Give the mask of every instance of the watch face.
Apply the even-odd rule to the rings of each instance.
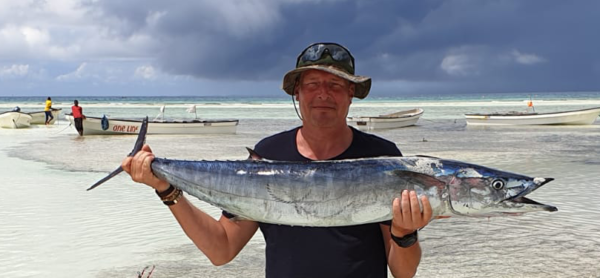
[[[405,248],[409,247],[413,245],[417,242],[418,238],[417,232],[415,230],[415,232],[404,236],[404,237],[399,238],[392,235],[392,239],[395,241],[398,246]]]
[[[415,233],[408,235],[405,238],[404,242],[403,247],[409,247],[416,243],[417,239],[417,234]]]

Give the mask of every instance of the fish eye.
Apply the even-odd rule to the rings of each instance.
[[[501,179],[494,179],[491,184],[492,188],[497,189],[495,190],[499,190],[505,187],[505,181]]]

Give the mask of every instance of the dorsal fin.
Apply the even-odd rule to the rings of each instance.
[[[439,159],[441,158],[433,156],[425,155],[415,155],[415,157],[431,158],[434,159]]]
[[[262,156],[261,156],[252,149],[247,147],[246,148],[249,153],[248,161],[249,160],[263,160]]]

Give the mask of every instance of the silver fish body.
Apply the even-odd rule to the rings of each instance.
[[[187,161],[156,158],[151,165],[154,174],[191,195],[236,215],[240,219],[245,219],[268,223],[316,227],[345,226],[380,222],[392,219],[392,200],[400,195],[403,190],[414,190],[420,195],[426,195],[431,203],[434,216],[487,216],[512,215],[536,211],[557,211],[556,207],[535,202],[524,196],[554,179],[550,178],[534,178],[467,163],[430,157],[387,157],[329,161],[301,162],[290,162],[262,160],[218,161]],[[134,148],[128,156],[133,156],[142,149],[147,129],[147,117],[143,122]],[[102,184],[124,170],[120,167],[91,186],[90,190]]]
[[[490,216],[538,211],[556,211],[555,207],[536,203],[523,196],[553,179],[547,178],[533,178],[466,163],[429,157],[383,157],[334,161],[288,162],[261,160],[227,161],[186,161],[157,158],[152,162],[152,170],[156,175],[193,196],[236,215],[240,218],[269,223],[304,226],[344,226],[386,221],[392,218],[392,201],[405,189],[414,190],[420,195],[426,195],[432,205],[434,216]]]

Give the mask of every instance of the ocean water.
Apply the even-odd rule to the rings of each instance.
[[[96,136],[78,137],[73,129],[63,120],[52,126],[36,126],[29,129],[0,129],[0,235],[0,277],[134,277],[146,266],[156,266],[152,277],[264,277],[264,241],[259,231],[232,263],[219,267],[214,267],[184,234],[168,210],[148,187],[132,182],[127,175],[120,175],[93,191],[84,191],[87,187],[116,167],[133,146],[135,136]],[[417,107],[425,108],[425,113],[416,126],[373,132],[396,143],[405,155],[428,155],[470,162],[533,176],[552,177],[556,179],[530,195],[533,200],[558,206],[559,211],[554,213],[532,213],[517,217],[473,218],[453,218],[433,221],[420,234],[423,257],[416,277],[600,277],[600,118],[591,126],[466,127],[463,114],[477,112],[524,111],[529,95],[496,96],[459,96],[442,98],[378,99],[354,102],[349,115],[376,115]],[[157,156],[181,159],[246,159],[245,147],[252,147],[260,138],[300,125],[289,98],[88,98],[79,98],[85,114],[92,116],[136,117],[157,115],[161,105],[166,104],[165,115],[171,117],[195,117],[184,110],[196,103],[199,116],[205,118],[239,118],[240,124],[236,135],[150,135],[147,139]],[[589,93],[575,96],[566,93],[549,97],[535,96],[535,111],[544,112],[595,107],[600,106],[600,95]],[[45,98],[0,98],[0,110],[19,106],[24,110],[39,110]],[[197,206],[216,218],[221,210],[194,199]],[[56,106],[68,110],[72,98],[53,97]]]
[[[73,100],[78,99],[86,114],[91,116],[134,117],[148,116],[153,117],[159,114],[161,106],[165,106],[164,117],[177,118],[225,118],[250,119],[284,119],[293,120],[297,117],[290,97],[283,96],[275,97],[94,97],[86,96],[84,97],[53,97],[53,107],[63,108],[63,113],[69,113]],[[537,112],[548,112],[595,107],[600,106],[600,92],[565,92],[537,94],[513,93],[486,95],[429,95],[425,96],[381,97],[371,96],[364,100],[355,99],[349,112],[349,116],[386,114],[402,110],[420,107],[427,110],[422,119],[462,119],[465,113],[484,113],[510,111],[518,111],[523,112],[527,110],[527,102],[532,99]],[[0,111],[6,111],[18,106],[24,111],[36,111],[43,110],[46,97],[0,97]],[[196,115],[185,112],[192,105],[196,105],[197,111]]]

